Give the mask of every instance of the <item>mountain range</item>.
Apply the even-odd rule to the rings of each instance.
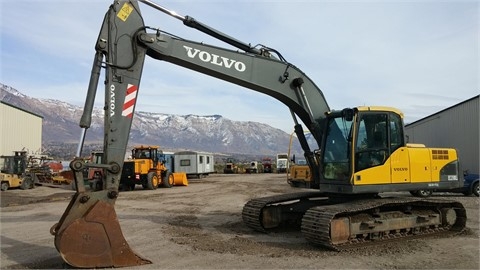
[[[149,112],[137,111],[134,116],[129,141],[129,147],[140,144],[147,145],[158,145],[166,151],[176,151],[183,150],[202,151],[230,155],[235,154],[257,156],[273,156],[277,153],[287,152],[290,141],[290,135],[281,130],[262,123],[247,121],[233,121],[219,115],[200,116],[191,114],[187,115],[176,115],[157,112]],[[84,108],[54,99],[41,99],[29,97],[12,87],[0,83],[0,99],[4,102],[39,115],[43,117],[42,140],[42,148],[52,150],[55,146],[62,145],[78,144],[81,130],[78,124]],[[101,147],[103,140],[103,109],[95,107],[92,118],[92,124],[87,133],[85,145],[95,148]],[[299,144],[294,142],[293,152],[302,153]]]

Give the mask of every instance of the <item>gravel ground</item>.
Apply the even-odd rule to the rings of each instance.
[[[203,179],[190,179],[189,186],[166,189],[144,190],[139,186],[135,191],[121,192],[116,204],[116,210],[125,237],[134,251],[151,260],[152,264],[135,268],[142,269],[348,269],[479,269],[479,198],[447,193],[435,194],[435,198],[456,200],[464,204],[468,214],[467,229],[459,234],[388,243],[340,252],[329,251],[307,243],[298,231],[277,231],[266,234],[253,231],[244,225],[241,219],[242,206],[250,199],[264,196],[299,191],[286,184],[285,175],[273,174],[245,174],[241,175],[212,175]],[[37,187],[31,190],[9,190],[1,193],[0,223],[1,237],[0,269],[23,269],[27,268],[56,269],[69,268],[60,257],[53,244],[54,239],[49,232],[51,226],[59,220],[67,205],[73,192],[66,187],[62,188]],[[411,196],[407,193],[394,193],[395,196]]]

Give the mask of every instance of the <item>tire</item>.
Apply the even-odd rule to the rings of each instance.
[[[2,182],[0,186],[1,191],[5,191],[9,189],[9,183],[7,182]]]
[[[31,178],[29,177],[25,177],[22,182],[21,186],[19,187],[23,190],[29,189],[33,188],[33,182]]]
[[[154,172],[149,172],[147,176],[147,181],[146,185],[147,189],[152,190],[153,190],[157,189],[159,182],[158,175]]]
[[[473,184],[472,191],[475,196],[479,197],[479,182],[477,182]]]
[[[166,188],[171,188],[174,184],[174,176],[170,172],[166,172],[164,176],[163,177],[162,186]]]
[[[425,198],[431,196],[433,192],[430,190],[419,190],[416,192],[416,196],[418,197],[422,197]]]

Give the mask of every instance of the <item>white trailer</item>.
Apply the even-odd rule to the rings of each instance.
[[[174,153],[174,172],[185,172],[189,178],[193,176],[199,178],[206,177],[211,173],[215,173],[214,162],[214,158],[213,154],[205,152],[187,151],[182,151]]]

